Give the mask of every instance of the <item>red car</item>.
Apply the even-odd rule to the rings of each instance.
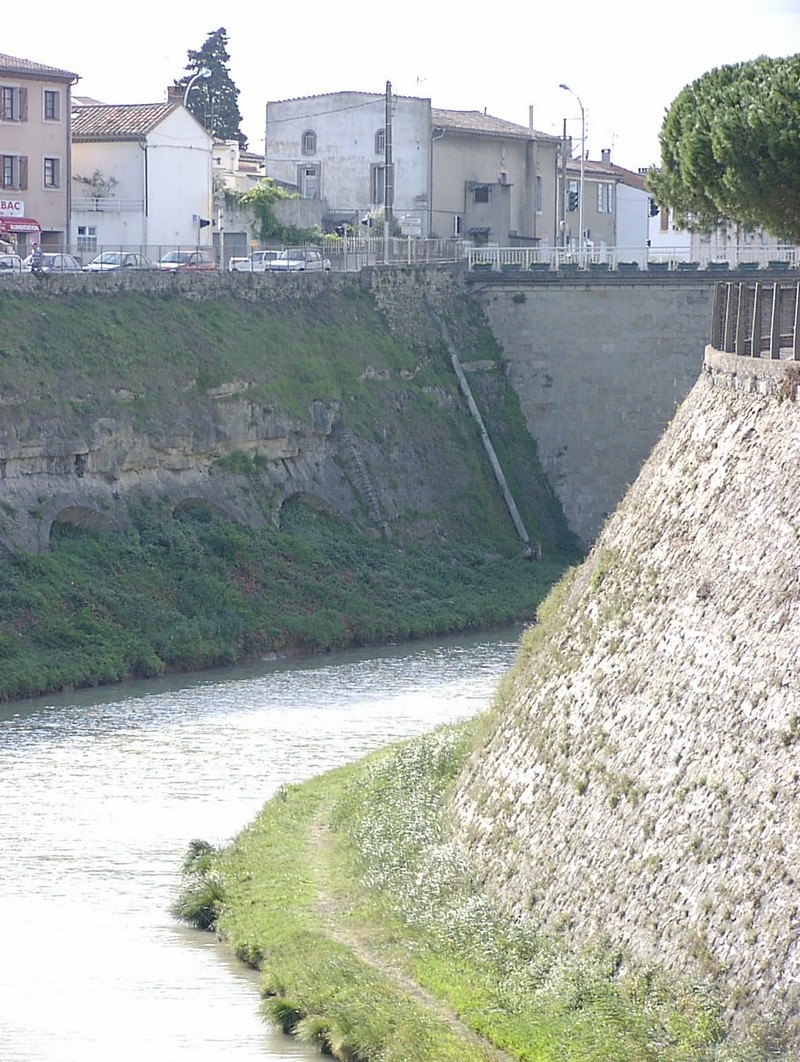
[[[216,269],[215,257],[209,251],[203,250],[184,251],[180,250],[175,250],[166,253],[160,260],[157,267],[161,270],[177,272],[202,271],[212,271]]]

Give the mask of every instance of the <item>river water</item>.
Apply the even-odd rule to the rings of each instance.
[[[514,659],[518,630],[289,663],[267,663],[196,676],[157,680],[0,707],[0,1062],[258,1062],[320,1058],[317,1052],[264,1025],[258,1013],[257,975],[232,959],[212,936],[176,924],[168,912],[180,883],[180,863],[189,841],[197,837],[219,845],[237,834],[282,783],[296,782],[355,759],[377,747],[467,717],[487,707],[498,680]]]

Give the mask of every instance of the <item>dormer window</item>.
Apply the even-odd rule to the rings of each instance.
[[[375,153],[379,155],[385,155],[385,129],[381,127],[375,134]]]
[[[317,137],[315,131],[311,130],[307,130],[302,134],[301,146],[302,154],[306,156],[315,155],[317,150]]]

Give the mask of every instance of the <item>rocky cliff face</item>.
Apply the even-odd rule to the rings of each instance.
[[[282,502],[295,495],[309,495],[367,533],[428,541],[452,535],[514,545],[517,540],[450,364],[427,314],[428,305],[461,318],[456,327],[474,387],[525,507],[536,539],[555,544],[568,536],[562,513],[543,475],[482,312],[468,302],[458,275],[407,271],[388,278],[372,292],[368,277],[314,275],[290,277],[245,274],[178,278],[174,285],[162,276],[48,278],[41,286],[28,274],[0,292],[0,315],[15,321],[0,343],[0,547],[35,552],[47,550],[53,522],[109,530],[126,525],[129,501],[162,496],[176,509],[201,502],[251,527],[279,521]]]
[[[626,946],[635,957],[714,982],[723,989],[736,1030],[772,1018],[795,1046],[800,1047],[800,607],[800,410],[796,368],[731,358],[707,350],[704,374],[687,399],[550,616],[524,637],[509,696],[497,712],[489,740],[475,755],[454,798],[458,820],[491,886],[511,910],[579,944],[600,934]]]

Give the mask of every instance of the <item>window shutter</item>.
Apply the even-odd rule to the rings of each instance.
[[[27,88],[23,87],[19,89],[19,114],[21,122],[27,122],[28,118],[28,92]]]
[[[20,190],[27,190],[28,186],[28,160],[27,156],[20,156],[19,161],[19,184]]]

